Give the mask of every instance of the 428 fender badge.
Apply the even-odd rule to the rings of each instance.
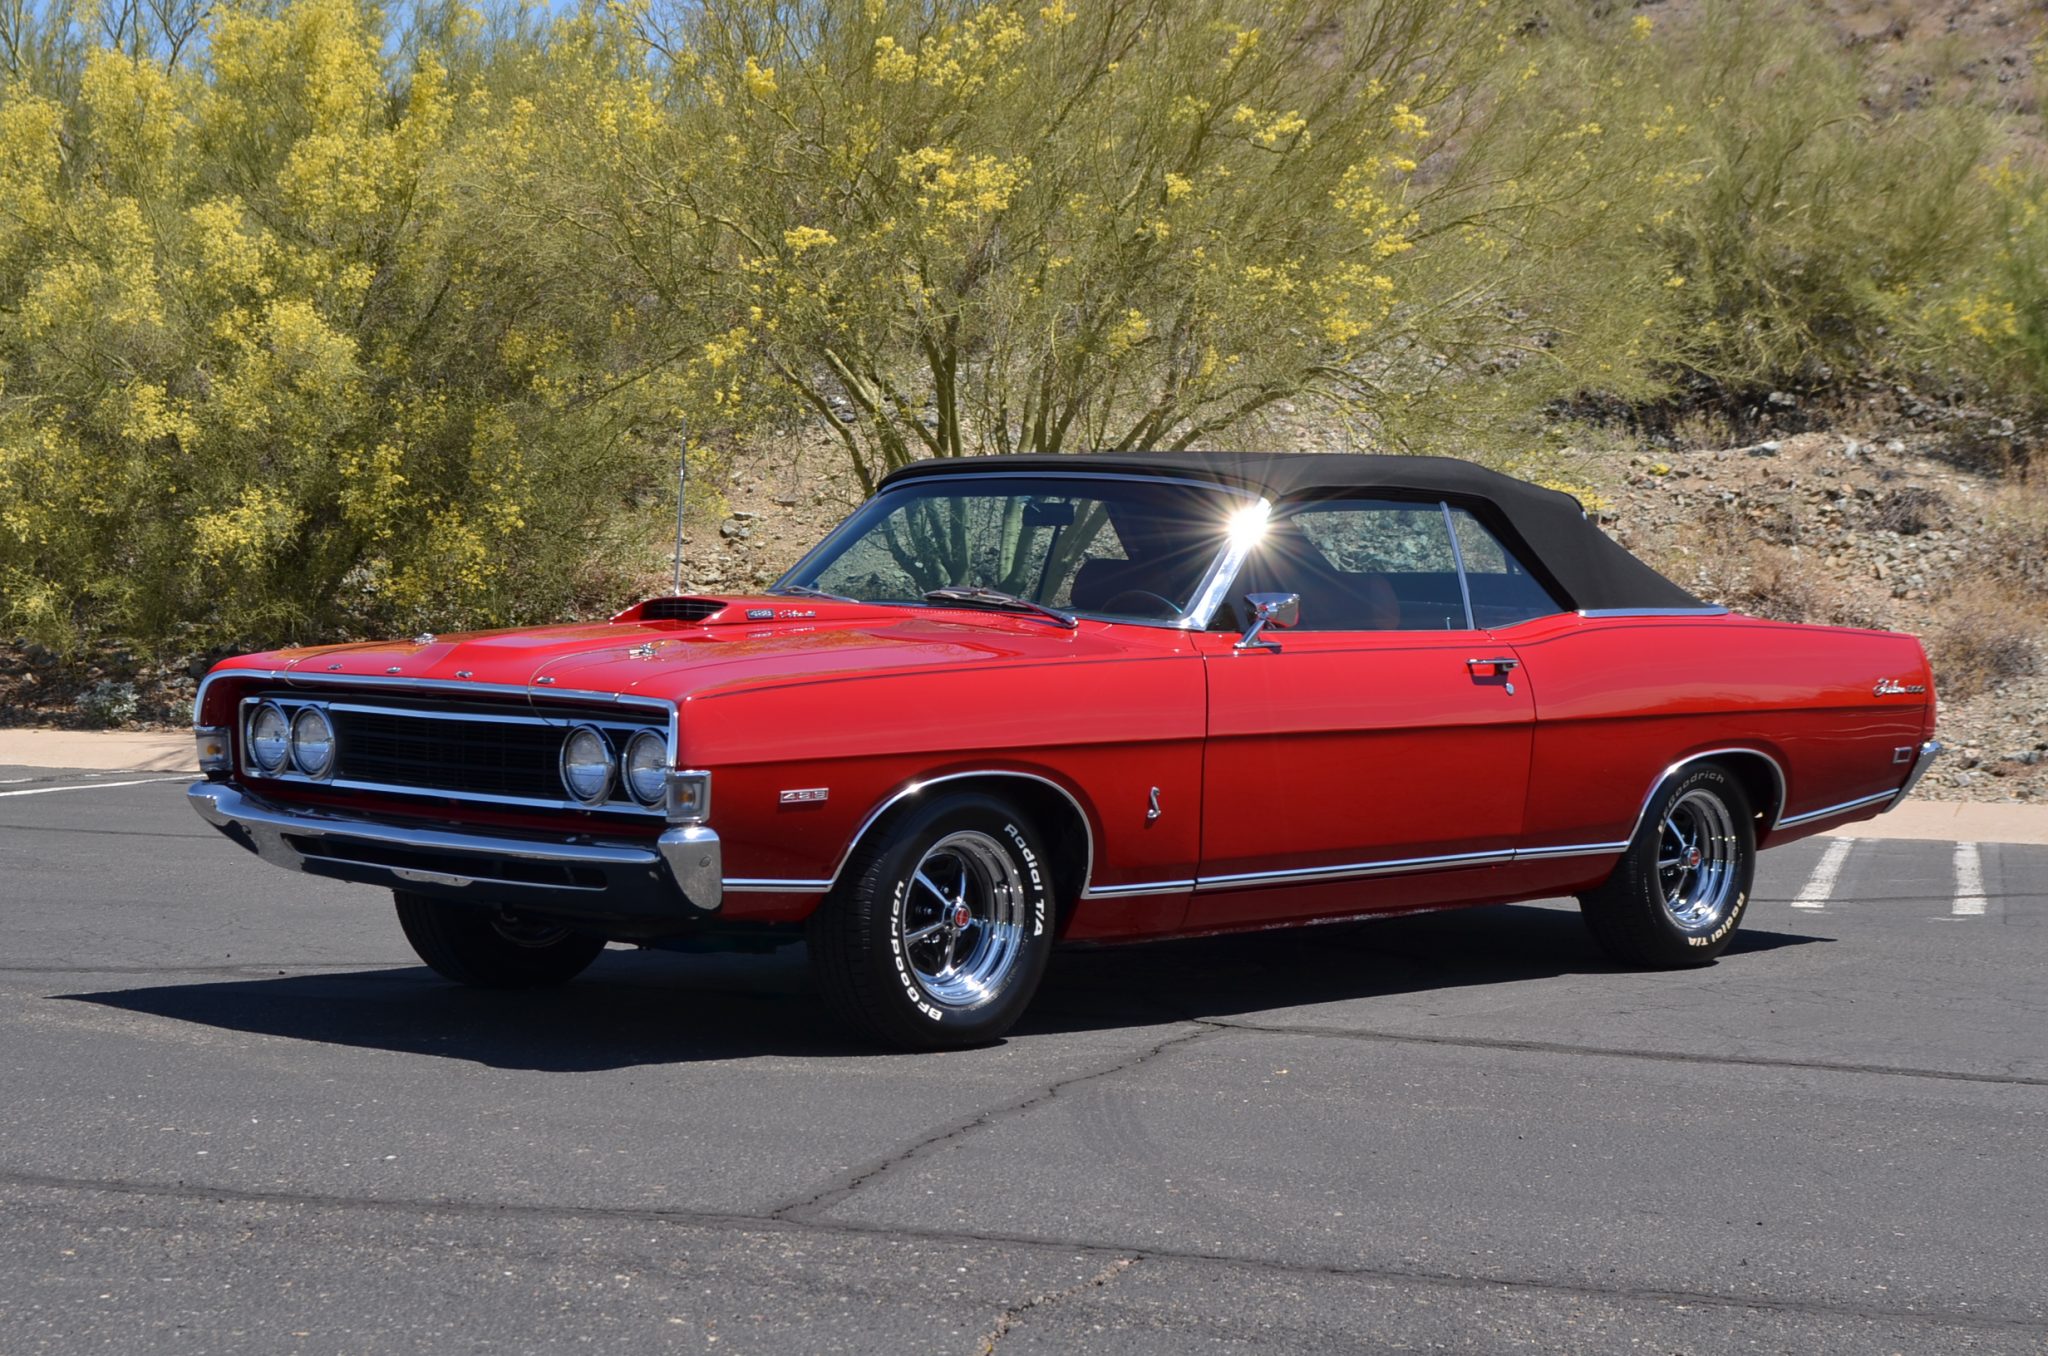
[[[1920,684],[1902,684],[1891,678],[1887,677],[1879,680],[1873,688],[1873,696],[1924,694],[1926,690],[1925,686]]]

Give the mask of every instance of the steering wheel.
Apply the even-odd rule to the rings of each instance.
[[[1104,602],[1101,611],[1120,611],[1119,604],[1128,599],[1136,599],[1156,603],[1163,607],[1172,618],[1179,619],[1185,616],[1182,608],[1171,600],[1155,592],[1138,588],[1129,588],[1119,592]]]

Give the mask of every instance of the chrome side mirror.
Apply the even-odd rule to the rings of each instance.
[[[1257,646],[1278,649],[1277,642],[1259,639],[1261,632],[1269,626],[1277,630],[1290,628],[1298,624],[1300,613],[1300,599],[1298,593],[1252,593],[1244,597],[1252,612],[1252,622],[1234,646],[1240,650]]]

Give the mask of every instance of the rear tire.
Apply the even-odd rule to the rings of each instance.
[[[834,1014],[879,1041],[909,1049],[934,1050],[983,1044],[1001,1037],[1018,1019],[1041,980],[1054,939],[1053,862],[1035,825],[1005,800],[985,794],[956,792],[913,807],[878,828],[855,852],[837,885],[807,924],[807,940],[818,985]]]
[[[1679,968],[1707,964],[1725,950],[1747,910],[1756,860],[1754,813],[1741,783],[1722,764],[1704,763],[1683,769],[1654,794],[1637,832],[1608,881],[1580,897],[1583,918],[1602,950],[1622,964],[1652,968]]]
[[[606,939],[551,926],[516,922],[479,907],[450,904],[401,890],[393,893],[402,929],[419,958],[440,975],[456,983],[485,988],[528,988],[564,984],[586,969],[605,948]]]

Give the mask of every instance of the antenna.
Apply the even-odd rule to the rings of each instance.
[[[682,593],[682,554],[684,538],[684,518],[687,483],[687,457],[688,447],[687,426],[686,422],[681,426],[680,449],[678,463],[678,481],[675,541],[673,555],[673,576],[672,593],[678,595]]]

